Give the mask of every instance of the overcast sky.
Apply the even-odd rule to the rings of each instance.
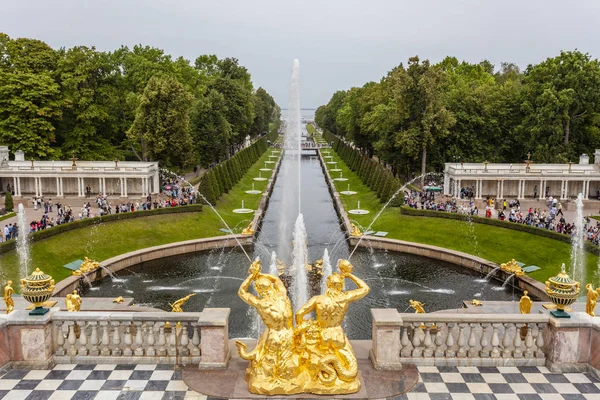
[[[192,61],[200,54],[216,54],[220,57],[236,57],[251,73],[255,87],[263,86],[284,109],[287,104],[288,83],[293,58],[300,59],[302,88],[301,99],[302,107],[311,108],[326,103],[334,91],[378,80],[390,69],[414,55],[437,62],[448,54],[473,63],[486,59],[497,65],[503,61],[514,62],[523,68],[565,50],[576,49],[591,53],[594,58],[600,56],[600,0],[505,0],[501,1],[473,0],[404,1],[398,0],[307,0],[301,1],[279,0],[197,0],[193,1],[157,0],[56,0],[48,1],[0,0],[0,30],[12,37],[28,37],[43,40],[53,47],[94,46],[101,50],[114,50],[123,44],[129,46],[140,43],[161,48],[174,57],[183,56]]]

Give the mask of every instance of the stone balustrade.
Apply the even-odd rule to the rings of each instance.
[[[54,326],[54,362],[59,363],[95,364],[99,363],[140,364],[146,363],[177,364],[197,364],[202,368],[211,368],[226,367],[229,358],[228,341],[228,323],[229,309],[206,309],[199,313],[187,312],[180,313],[162,312],[65,312],[57,311],[52,314],[52,322]]]
[[[449,314],[443,313],[421,314],[400,314],[394,309],[372,309],[373,323],[373,345],[370,358],[377,369],[400,369],[403,362],[420,365],[451,366],[529,366],[544,365],[546,361],[546,332],[550,316],[543,314]]]

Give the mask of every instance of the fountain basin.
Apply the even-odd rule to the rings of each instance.
[[[337,162],[331,161],[329,161],[325,163],[329,164],[337,164]]]
[[[346,181],[349,179],[345,178],[334,178],[334,181]]]
[[[339,192],[340,194],[347,195],[354,195],[358,193],[355,191],[351,191],[345,190],[347,191],[343,191]]]
[[[268,178],[262,177],[256,177],[252,179],[255,181],[264,181],[268,180]]]
[[[349,214],[358,215],[365,215],[370,213],[370,211],[361,209],[353,209],[348,211]]]
[[[268,160],[264,162],[267,164],[273,164],[276,162],[274,161]]]
[[[342,170],[343,169],[336,168],[335,169],[331,169],[328,171],[333,172],[341,172]]]
[[[248,190],[246,191],[245,192],[245,193],[250,194],[256,195],[257,194],[262,194],[263,192],[259,190]]]
[[[260,171],[272,171],[272,169],[268,168],[260,168]]]
[[[238,214],[245,214],[254,213],[254,211],[253,209],[243,208],[240,208],[238,209],[231,210],[235,213]]]

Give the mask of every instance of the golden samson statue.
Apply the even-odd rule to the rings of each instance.
[[[340,272],[328,276],[326,293],[313,297],[299,309],[295,316],[296,324],[294,329],[292,305],[282,281],[276,277],[260,272],[261,264],[258,260],[251,264],[248,276],[241,285],[238,294],[249,305],[256,309],[267,327],[252,351],[247,351],[245,344],[237,340],[238,352],[243,359],[251,361],[245,375],[251,393],[273,395],[286,395],[302,393],[327,394],[347,394],[357,392],[360,388],[357,361],[351,345],[342,328],[342,323],[350,303],[359,300],[368,294],[369,288],[365,282],[352,274],[352,264],[346,260],[339,260],[338,265]],[[344,282],[346,278],[355,283],[357,289],[344,291]],[[317,319],[307,321],[304,317],[314,311]],[[254,296],[248,290],[253,282],[258,296]]]

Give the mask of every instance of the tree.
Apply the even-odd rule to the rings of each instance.
[[[207,94],[196,102],[192,110],[190,123],[191,127],[191,132],[195,146],[196,152],[201,164],[207,166],[212,163],[217,163],[226,158],[228,151],[228,147],[232,131],[231,126],[227,120],[225,113],[225,99],[223,95],[212,88]]]
[[[189,123],[189,108],[193,97],[186,91],[185,87],[174,78],[169,76],[156,76],[150,79],[140,99],[134,123],[127,133],[128,138],[132,144],[132,149],[140,160],[156,159],[164,162],[168,165],[187,166],[192,160],[192,140]]]
[[[14,211],[14,206],[12,194],[10,191],[8,191],[6,192],[5,201],[5,209],[7,212],[11,212]]]

